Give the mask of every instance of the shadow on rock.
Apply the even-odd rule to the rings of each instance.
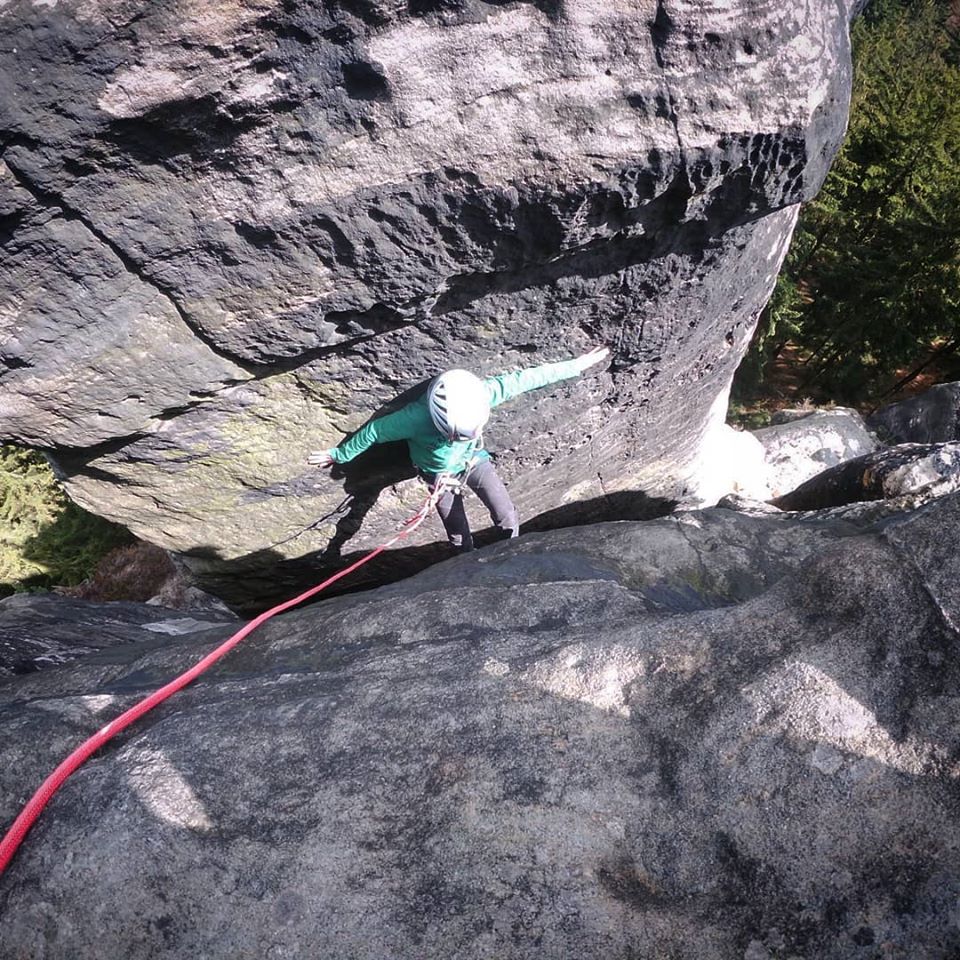
[[[522,524],[522,532],[538,532],[579,525],[620,520],[649,520],[668,515],[676,508],[677,501],[651,497],[639,491],[619,491],[588,500],[570,503],[541,513]]]
[[[365,461],[345,482],[344,512],[337,524],[337,532],[324,551],[293,559],[286,558],[275,548],[267,548],[233,560],[221,559],[214,548],[202,548],[189,554],[191,567],[201,588],[214,593],[241,615],[253,616],[306,590],[362,558],[369,550],[341,553],[343,544],[350,540],[384,488],[412,476],[412,468],[402,471],[386,445],[372,449],[383,469],[376,471],[366,453],[355,462]],[[635,492],[618,492],[546,511],[521,524],[522,534],[616,520],[646,520],[670,514],[676,503]],[[434,514],[425,521],[436,526],[437,541],[428,544],[390,549],[319,594],[317,599],[366,589],[400,580],[458,554],[446,541],[438,518]],[[502,532],[491,525],[473,534],[478,549],[503,540]]]

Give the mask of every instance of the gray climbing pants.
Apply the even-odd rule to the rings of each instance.
[[[511,538],[519,536],[519,520],[518,513],[503,483],[491,462],[485,459],[478,461],[460,478],[478,497],[488,510],[495,525]],[[463,552],[473,549],[473,540],[464,507],[462,493],[448,490],[437,501],[437,508],[451,544]],[[431,487],[435,478],[426,478]]]

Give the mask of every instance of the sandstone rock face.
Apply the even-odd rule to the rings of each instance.
[[[868,418],[868,425],[888,443],[936,443],[960,440],[960,382],[936,385],[916,396],[880,409]]]
[[[928,499],[948,494],[960,489],[960,443],[901,444],[853,459],[821,472],[792,491],[771,501],[775,506],[787,511],[814,511],[863,501],[897,498],[919,495]]]
[[[601,342],[614,348],[611,369],[508,407],[488,432],[525,518],[632,489],[669,500],[697,499],[702,439],[723,420],[726,389],[773,283],[801,201],[816,192],[843,133],[850,75],[847,26],[854,4],[658,3],[337,0],[329,3],[248,1],[175,6],[70,0],[36,5],[20,0],[0,8],[0,360],[0,434],[50,450],[76,500],[162,546],[194,555],[198,565],[317,556],[322,566],[380,540],[418,494],[390,486],[405,475],[402,448],[358,463],[336,482],[306,470],[307,451],[332,445],[406,390],[453,365],[488,373],[568,356]]]
[[[533,535],[443,563],[404,583],[323,603],[275,620],[82,769],[53,802],[0,883],[3,955],[80,960],[106,957],[232,960],[305,955],[354,960],[672,957],[711,960],[768,956],[853,960],[872,952],[921,960],[940,960],[960,953],[956,908],[960,887],[960,591],[960,495],[869,530],[715,510]],[[5,823],[69,747],[211,647],[209,635],[112,648],[73,664],[0,683],[0,818]]]
[[[50,449],[76,500],[162,546],[195,554],[198,566],[319,554],[321,565],[382,538],[414,494],[388,485],[404,475],[402,449],[357,465],[341,486],[304,469],[307,450],[333,444],[405,389],[454,364],[485,373],[562,357],[603,341],[615,348],[611,370],[515,405],[489,431],[525,517],[628,489],[677,500],[697,493],[698,451],[772,284],[800,202],[818,188],[843,129],[849,76],[846,5],[816,4],[801,12],[774,4],[598,3],[274,3],[258,0],[172,8],[65,0],[56,4],[7,3],[0,12],[0,213],[4,239],[0,299],[3,436]]]
[[[72,600],[52,594],[20,594],[0,600],[0,677],[29,673],[66,663],[82,656],[120,644],[136,643],[141,651],[145,641],[152,637],[178,635],[215,627],[226,621],[236,621],[228,612],[215,610],[189,611],[170,609],[155,605],[125,602],[94,604],[81,600]]]
[[[867,455],[877,450],[879,442],[856,410],[845,408],[817,410],[796,415],[791,411],[778,423],[754,431],[754,435],[763,447],[768,468],[767,478],[771,496],[784,495],[824,471],[841,463]]]

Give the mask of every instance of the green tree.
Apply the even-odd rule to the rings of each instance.
[[[884,393],[897,369],[922,362],[934,344],[943,353],[957,350],[960,303],[960,72],[950,4],[941,0],[876,0],[853,28],[855,74],[848,135],[819,196],[805,206],[777,290],[759,326],[751,360],[755,374],[791,339],[805,354],[804,383],[851,403]]]
[[[131,542],[133,538],[125,529],[84,511],[69,500],[41,454],[4,444],[0,449],[0,596],[21,590],[79,583],[89,575],[101,557],[115,546]]]

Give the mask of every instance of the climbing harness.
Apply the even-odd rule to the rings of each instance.
[[[456,496],[462,496],[467,486],[467,479],[471,471],[481,461],[477,454],[483,447],[482,431],[477,437],[472,440],[467,450],[467,459],[464,468],[457,473],[443,472],[431,475],[421,472],[420,476],[427,485],[431,493],[437,493],[437,501],[441,498],[444,493],[449,492]]]
[[[449,491],[456,496],[462,496],[470,489],[467,484],[468,477],[473,469],[480,461],[478,457],[473,456],[467,463],[464,469],[458,473],[444,473],[436,474],[432,482],[428,483],[428,487],[432,490],[439,489],[443,492]]]
[[[462,495],[468,470],[459,474],[441,473],[436,475],[430,486],[431,490],[439,491],[441,497],[446,491],[456,495]]]
[[[443,493],[444,487],[436,485],[417,512],[403,523],[397,534],[349,566],[303,593],[268,610],[249,622],[191,668],[142,700],[103,727],[69,755],[48,777],[22,810],[0,843],[0,875],[4,871],[31,827],[47,804],[66,779],[103,745],[150,710],[190,683],[258,627],[275,615],[296,606],[357,569],[414,531],[424,521]]]

